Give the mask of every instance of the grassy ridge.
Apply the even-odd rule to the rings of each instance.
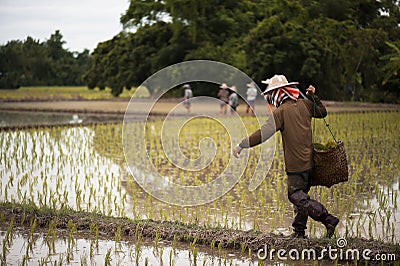
[[[84,86],[33,86],[31,87],[22,87],[18,89],[14,90],[0,90],[0,99],[7,100],[92,100],[113,99],[117,98],[111,94],[111,89],[107,88],[104,90],[95,89],[91,90]],[[136,90],[136,88],[132,88],[129,92],[126,88],[118,98],[130,98]],[[149,92],[144,91],[139,94],[139,97],[147,97]]]

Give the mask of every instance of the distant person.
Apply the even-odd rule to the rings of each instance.
[[[229,89],[228,85],[226,83],[222,83],[220,87],[220,89],[217,95],[218,99],[221,101],[220,106],[220,115],[226,115],[227,111],[227,106],[229,102],[229,93],[228,89]]]
[[[189,84],[185,84],[183,87],[184,91],[184,98],[183,105],[187,110],[189,114],[191,107],[191,98],[193,97],[193,93]]]
[[[254,115],[255,106],[255,102],[257,95],[257,90],[255,87],[255,86],[254,82],[250,82],[252,83],[247,84],[248,88],[246,93],[247,97],[247,103],[246,114],[249,114],[250,109],[251,110],[251,114]]]
[[[238,99],[237,90],[235,86],[232,86],[230,89],[232,92],[229,97],[229,104],[231,108],[231,115],[233,115],[236,111],[237,107],[239,104]]]
[[[291,236],[295,238],[305,238],[305,233],[308,217],[316,221],[323,223],[326,228],[326,236],[330,238],[333,236],[335,229],[339,222],[339,219],[328,212],[326,208],[318,201],[310,198],[308,194],[313,176],[312,143],[312,130],[311,121],[312,117],[321,118],[325,117],[327,113],[326,109],[321,101],[315,94],[315,89],[311,84],[307,90],[307,97],[310,99],[298,99],[300,92],[295,86],[299,82],[288,82],[284,75],[274,75],[272,78],[262,82],[268,84],[268,88],[262,93],[266,95],[267,102],[276,107],[272,113],[274,119],[269,119],[256,131],[247,138],[243,139],[238,146],[233,149],[233,154],[236,158],[241,153],[242,149],[256,146],[269,139],[277,131],[281,132],[287,178],[287,188],[289,201],[294,205],[295,217],[292,224],[294,232]],[[314,108],[318,109],[318,112],[314,112]]]

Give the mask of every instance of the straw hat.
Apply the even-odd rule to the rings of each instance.
[[[220,86],[220,88],[224,89],[228,89],[229,88],[227,84],[226,83],[222,83]]]
[[[262,93],[262,94],[266,94],[266,93],[275,89],[288,86],[300,84],[297,82],[288,82],[286,77],[283,75],[275,75],[271,78],[266,80],[260,81],[263,83],[268,85],[267,89],[263,92]]]
[[[255,87],[255,83],[253,81],[249,83],[246,85],[249,87]]]

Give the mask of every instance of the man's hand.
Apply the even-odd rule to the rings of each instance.
[[[232,151],[232,154],[236,157],[234,158],[239,158],[239,154],[241,153],[242,149],[241,147],[237,146],[235,146]]]
[[[307,88],[306,93],[307,97],[308,96],[316,94],[315,93],[315,87],[311,85]]]

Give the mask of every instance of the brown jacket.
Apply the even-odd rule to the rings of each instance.
[[[265,141],[273,135],[278,130],[281,132],[282,138],[285,161],[286,171],[291,173],[300,172],[311,169],[312,167],[312,134],[311,119],[314,115],[313,101],[308,99],[299,99],[296,101],[289,99],[284,102],[281,106],[273,111],[273,120],[269,119],[262,125],[260,129],[254,132],[250,137],[243,139],[239,146],[243,148],[247,148],[255,146]],[[326,109],[318,97],[314,95],[316,104],[315,113],[315,117],[320,118],[325,117],[327,113]]]

